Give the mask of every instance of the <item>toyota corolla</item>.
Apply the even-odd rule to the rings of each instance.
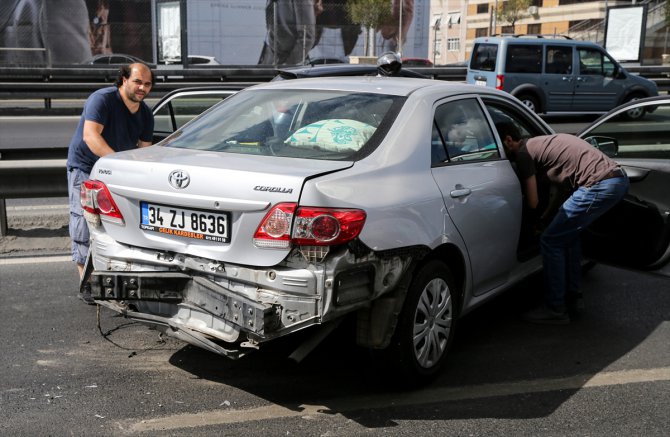
[[[270,83],[245,89],[204,112],[155,146],[101,157],[81,191],[92,240],[87,276],[97,303],[210,351],[236,359],[275,339],[304,329],[318,333],[350,315],[356,320],[358,344],[392,353],[394,365],[414,382],[434,377],[444,363],[458,318],[541,268],[535,241],[521,238],[522,217],[521,185],[493,127],[498,119],[512,120],[527,136],[553,133],[550,127],[509,94],[481,87],[422,79],[382,77],[302,79]],[[661,217],[666,234],[654,253],[639,268],[661,268],[668,260],[668,204],[654,187],[643,184],[650,171],[667,179],[668,166],[656,166],[643,175],[644,162],[628,168],[632,183],[628,212],[621,216],[632,227],[640,204],[657,208],[649,223]],[[590,237],[593,244],[615,240],[620,230],[605,226]],[[616,146],[616,140],[593,138],[594,145]],[[631,254],[619,264],[641,260]]]

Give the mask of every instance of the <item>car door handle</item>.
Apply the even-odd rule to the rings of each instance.
[[[467,196],[471,194],[471,189],[467,188],[459,188],[455,189],[450,192],[450,196],[453,198],[458,198]]]
[[[623,166],[626,173],[630,182],[639,182],[643,180],[647,177],[651,170],[645,168],[633,167]]]
[[[582,77],[577,77],[577,81],[584,82],[588,81],[587,80],[586,78]]]
[[[562,79],[563,81],[572,82],[573,78],[568,76],[563,76]]]

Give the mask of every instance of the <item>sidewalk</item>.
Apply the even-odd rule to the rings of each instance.
[[[5,257],[36,255],[70,254],[70,239],[68,233],[68,213],[55,213],[38,216],[20,216],[8,214],[8,235],[0,238],[0,258]]]

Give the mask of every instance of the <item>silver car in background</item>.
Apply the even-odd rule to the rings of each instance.
[[[522,196],[519,181],[501,146],[493,124],[500,119],[513,120],[526,135],[548,134],[553,131],[538,117],[507,93],[487,88],[421,79],[383,77],[303,79],[273,82],[243,90],[211,108],[153,147],[109,155],[99,160],[81,190],[92,239],[87,276],[97,303],[210,351],[236,359],[274,339],[309,328],[316,337],[348,315],[356,316],[357,344],[392,354],[386,364],[395,366],[408,382],[424,382],[437,374],[444,363],[457,319],[540,268],[536,244],[521,238]]]

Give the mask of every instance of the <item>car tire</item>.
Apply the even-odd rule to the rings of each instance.
[[[639,107],[624,112],[623,115],[625,119],[630,120],[639,120],[644,116],[646,112],[645,108]],[[645,97],[644,95],[640,94],[633,94],[628,96],[624,102],[625,103],[632,102],[630,101],[638,100]]]
[[[523,104],[535,113],[540,113],[541,110],[538,99],[534,95],[527,93],[523,93],[516,97],[523,103]]]
[[[392,358],[401,376],[400,381],[407,386],[417,386],[428,382],[438,375],[444,365],[453,338],[457,315],[457,292],[451,271],[443,262],[432,260],[418,268],[410,285],[403,309],[400,315],[391,347]]]

